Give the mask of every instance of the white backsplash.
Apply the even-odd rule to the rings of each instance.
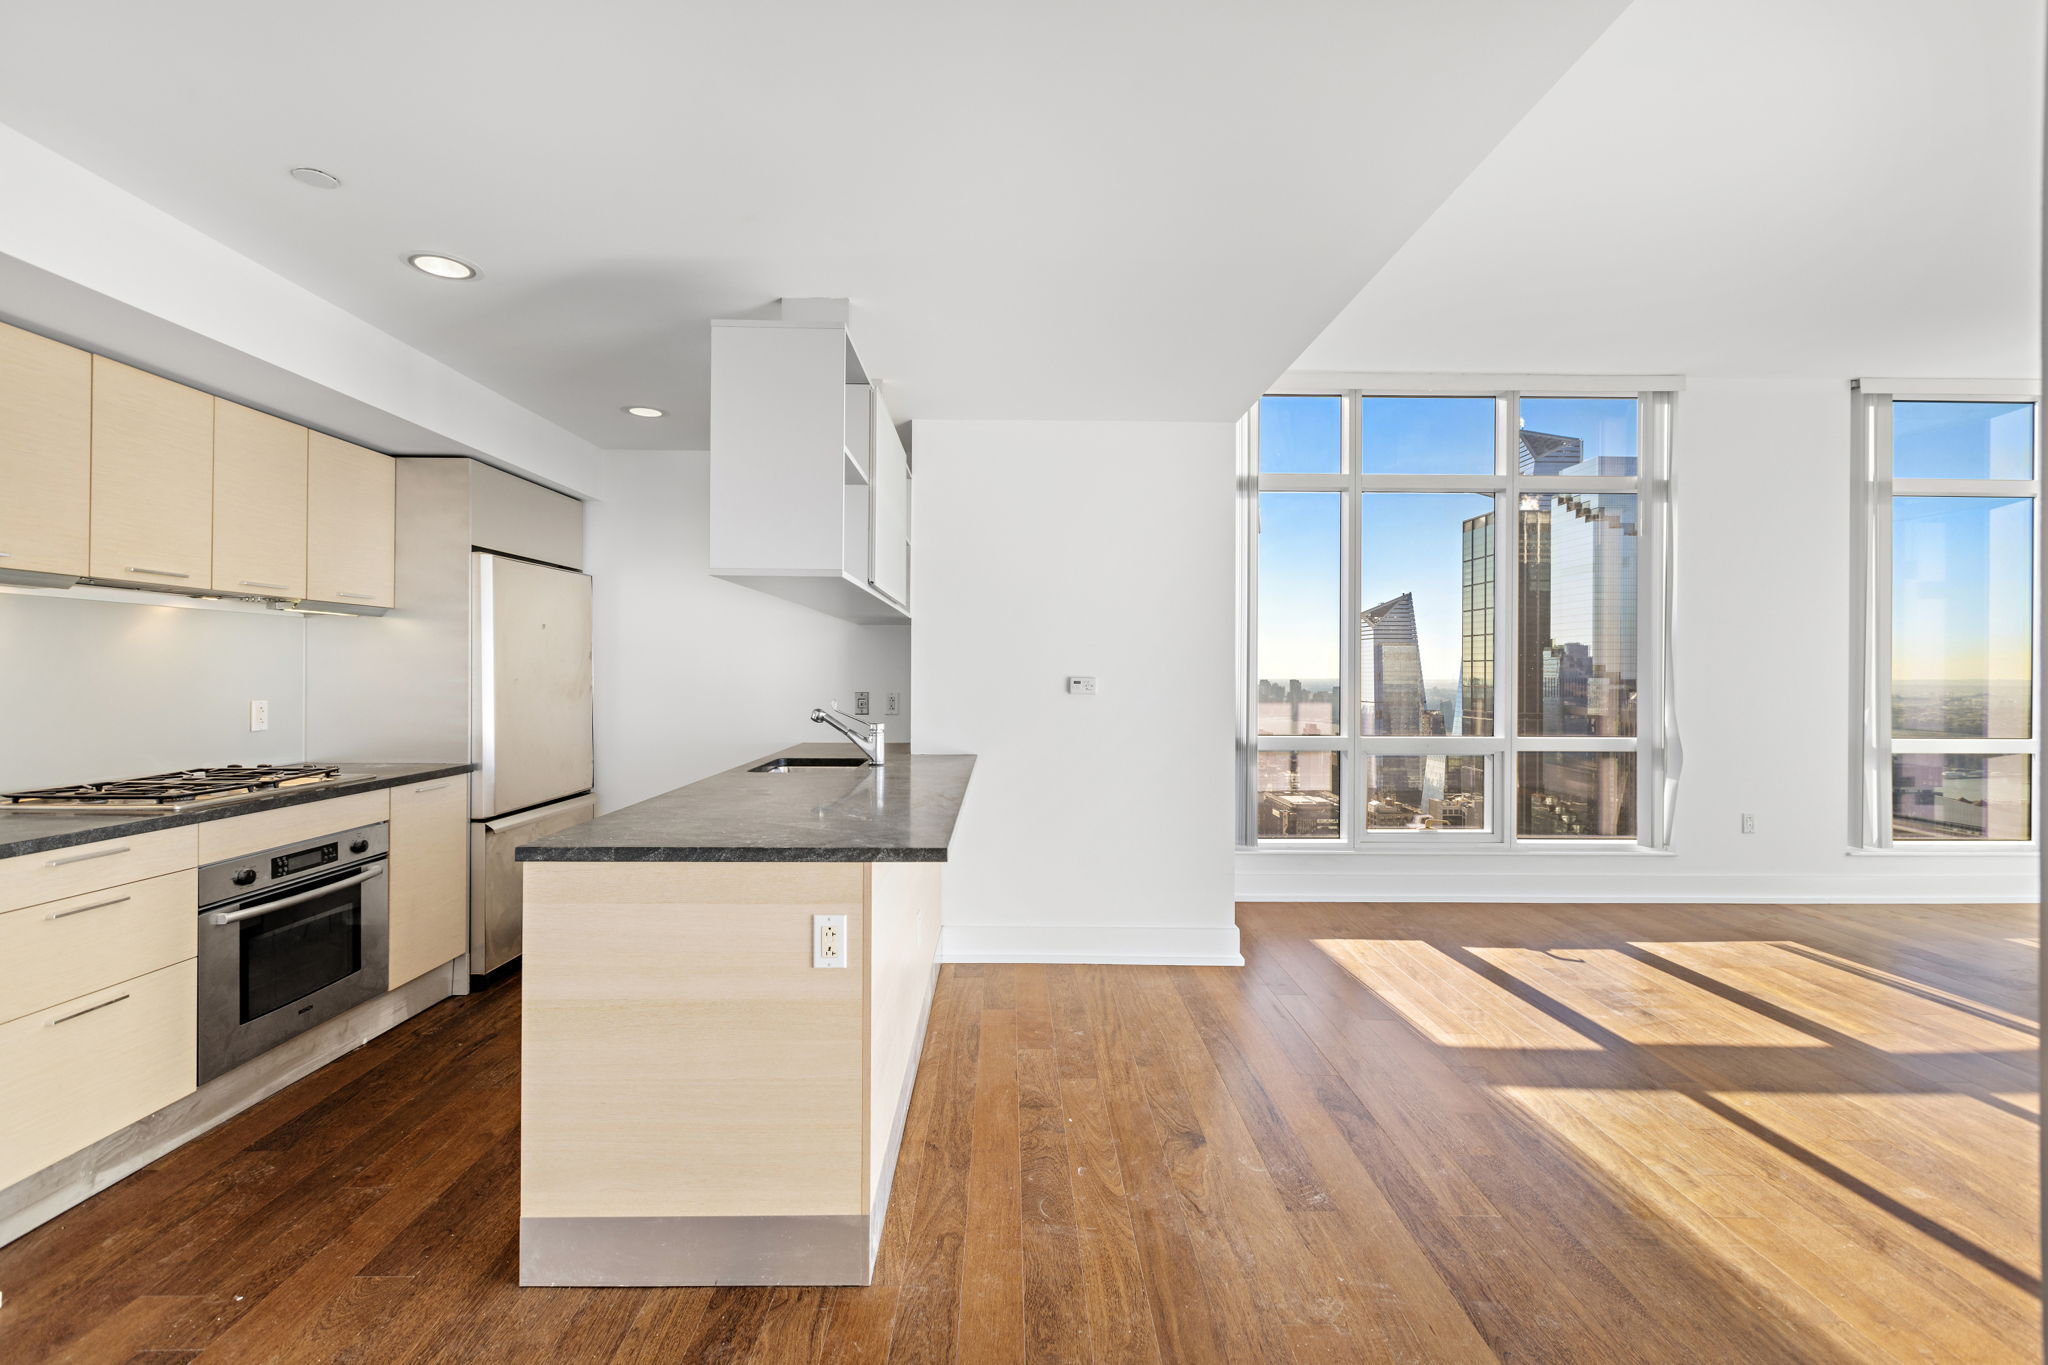
[[[94,600],[71,593],[0,593],[0,790],[134,776],[204,764],[288,762],[304,759],[304,618],[289,614]],[[269,701],[269,729],[258,733],[249,729],[250,701]]]

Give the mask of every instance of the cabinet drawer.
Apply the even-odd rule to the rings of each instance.
[[[8,911],[141,880],[199,865],[196,828],[190,826],[74,846],[0,860],[0,911]]]
[[[188,869],[0,914],[0,1022],[11,1020],[196,956],[196,870]]]
[[[5,1187],[191,1093],[196,1087],[196,963],[188,960],[0,1025],[0,1187]]]
[[[297,841],[387,820],[389,809],[388,792],[378,790],[235,817],[198,826],[198,862],[203,865]]]

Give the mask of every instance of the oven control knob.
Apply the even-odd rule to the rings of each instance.
[[[235,886],[249,886],[257,880],[257,871],[252,868],[245,868],[235,873],[231,880]]]
[[[349,845],[349,851],[353,854],[361,854],[367,852],[370,846],[369,841],[365,839],[356,839]]]

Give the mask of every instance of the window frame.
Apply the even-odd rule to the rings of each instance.
[[[1239,421],[1239,776],[1238,845],[1241,851],[1374,853],[1659,852],[1668,849],[1679,761],[1670,673],[1671,527],[1669,489],[1673,415],[1682,381],[1672,376],[1426,376],[1296,373],[1283,376],[1261,396],[1337,396],[1342,404],[1339,474],[1260,474],[1258,467],[1258,403]],[[1360,534],[1364,493],[1483,493],[1495,499],[1494,686],[1495,733],[1490,736],[1360,736],[1360,666],[1356,624],[1362,606]],[[1514,528],[1523,492],[1635,494],[1637,501],[1637,734],[1628,737],[1519,735],[1517,613],[1520,567]],[[1342,733],[1333,737],[1258,734],[1258,499],[1261,492],[1334,492],[1341,495],[1338,685]],[[1538,751],[1636,753],[1636,837],[1579,839],[1521,836],[1515,827],[1518,754]],[[1363,474],[1360,399],[1379,397],[1492,398],[1494,405],[1494,469],[1489,475]],[[1635,476],[1523,475],[1513,439],[1523,398],[1623,398],[1637,400],[1637,472]],[[1363,826],[1365,759],[1379,755],[1486,755],[1486,830],[1370,831]],[[1340,750],[1340,837],[1333,839],[1259,839],[1256,755],[1264,750]]]
[[[1855,603],[1857,688],[1852,707],[1850,851],[1916,857],[1957,855],[2036,855],[2041,846],[2042,625],[2042,407],[2040,382],[2023,380],[1862,378],[1852,381],[1852,538],[1856,548]],[[1897,739],[1892,736],[1893,498],[1900,497],[2025,497],[2032,501],[2031,620],[2033,633],[2029,739]],[[1893,757],[1913,753],[2028,755],[2030,836],[2029,840],[1895,840],[1892,834]],[[2028,403],[2034,406],[2032,479],[1894,479],[1891,404],[1900,401]]]

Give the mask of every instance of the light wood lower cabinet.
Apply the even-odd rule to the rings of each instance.
[[[309,436],[308,471],[307,597],[312,600],[354,605],[395,606],[395,465],[392,458],[314,431]]]
[[[196,1087],[196,962],[186,960],[0,1025],[0,1076],[5,1078],[7,1104],[0,1104],[0,1188],[16,1182],[193,1092]]]
[[[49,902],[198,866],[197,828],[188,826],[57,849],[0,860],[0,912]]]
[[[56,901],[0,913],[0,1022],[12,1020],[197,955],[197,873],[189,868],[138,882],[108,887]]]
[[[92,356],[86,352],[10,326],[0,325],[0,569],[80,575],[88,574]]]
[[[458,776],[391,790],[389,837],[389,986],[394,989],[468,951],[468,778]]]
[[[90,575],[140,586],[202,588],[211,584],[212,513],[213,399],[207,394],[97,355],[93,359]]]
[[[386,820],[389,815],[388,792],[379,789],[209,822],[198,826],[198,864],[204,865],[297,841],[340,832]]]
[[[215,398],[212,507],[213,523],[211,587],[226,593],[295,599],[306,596],[308,429],[267,414]]]

